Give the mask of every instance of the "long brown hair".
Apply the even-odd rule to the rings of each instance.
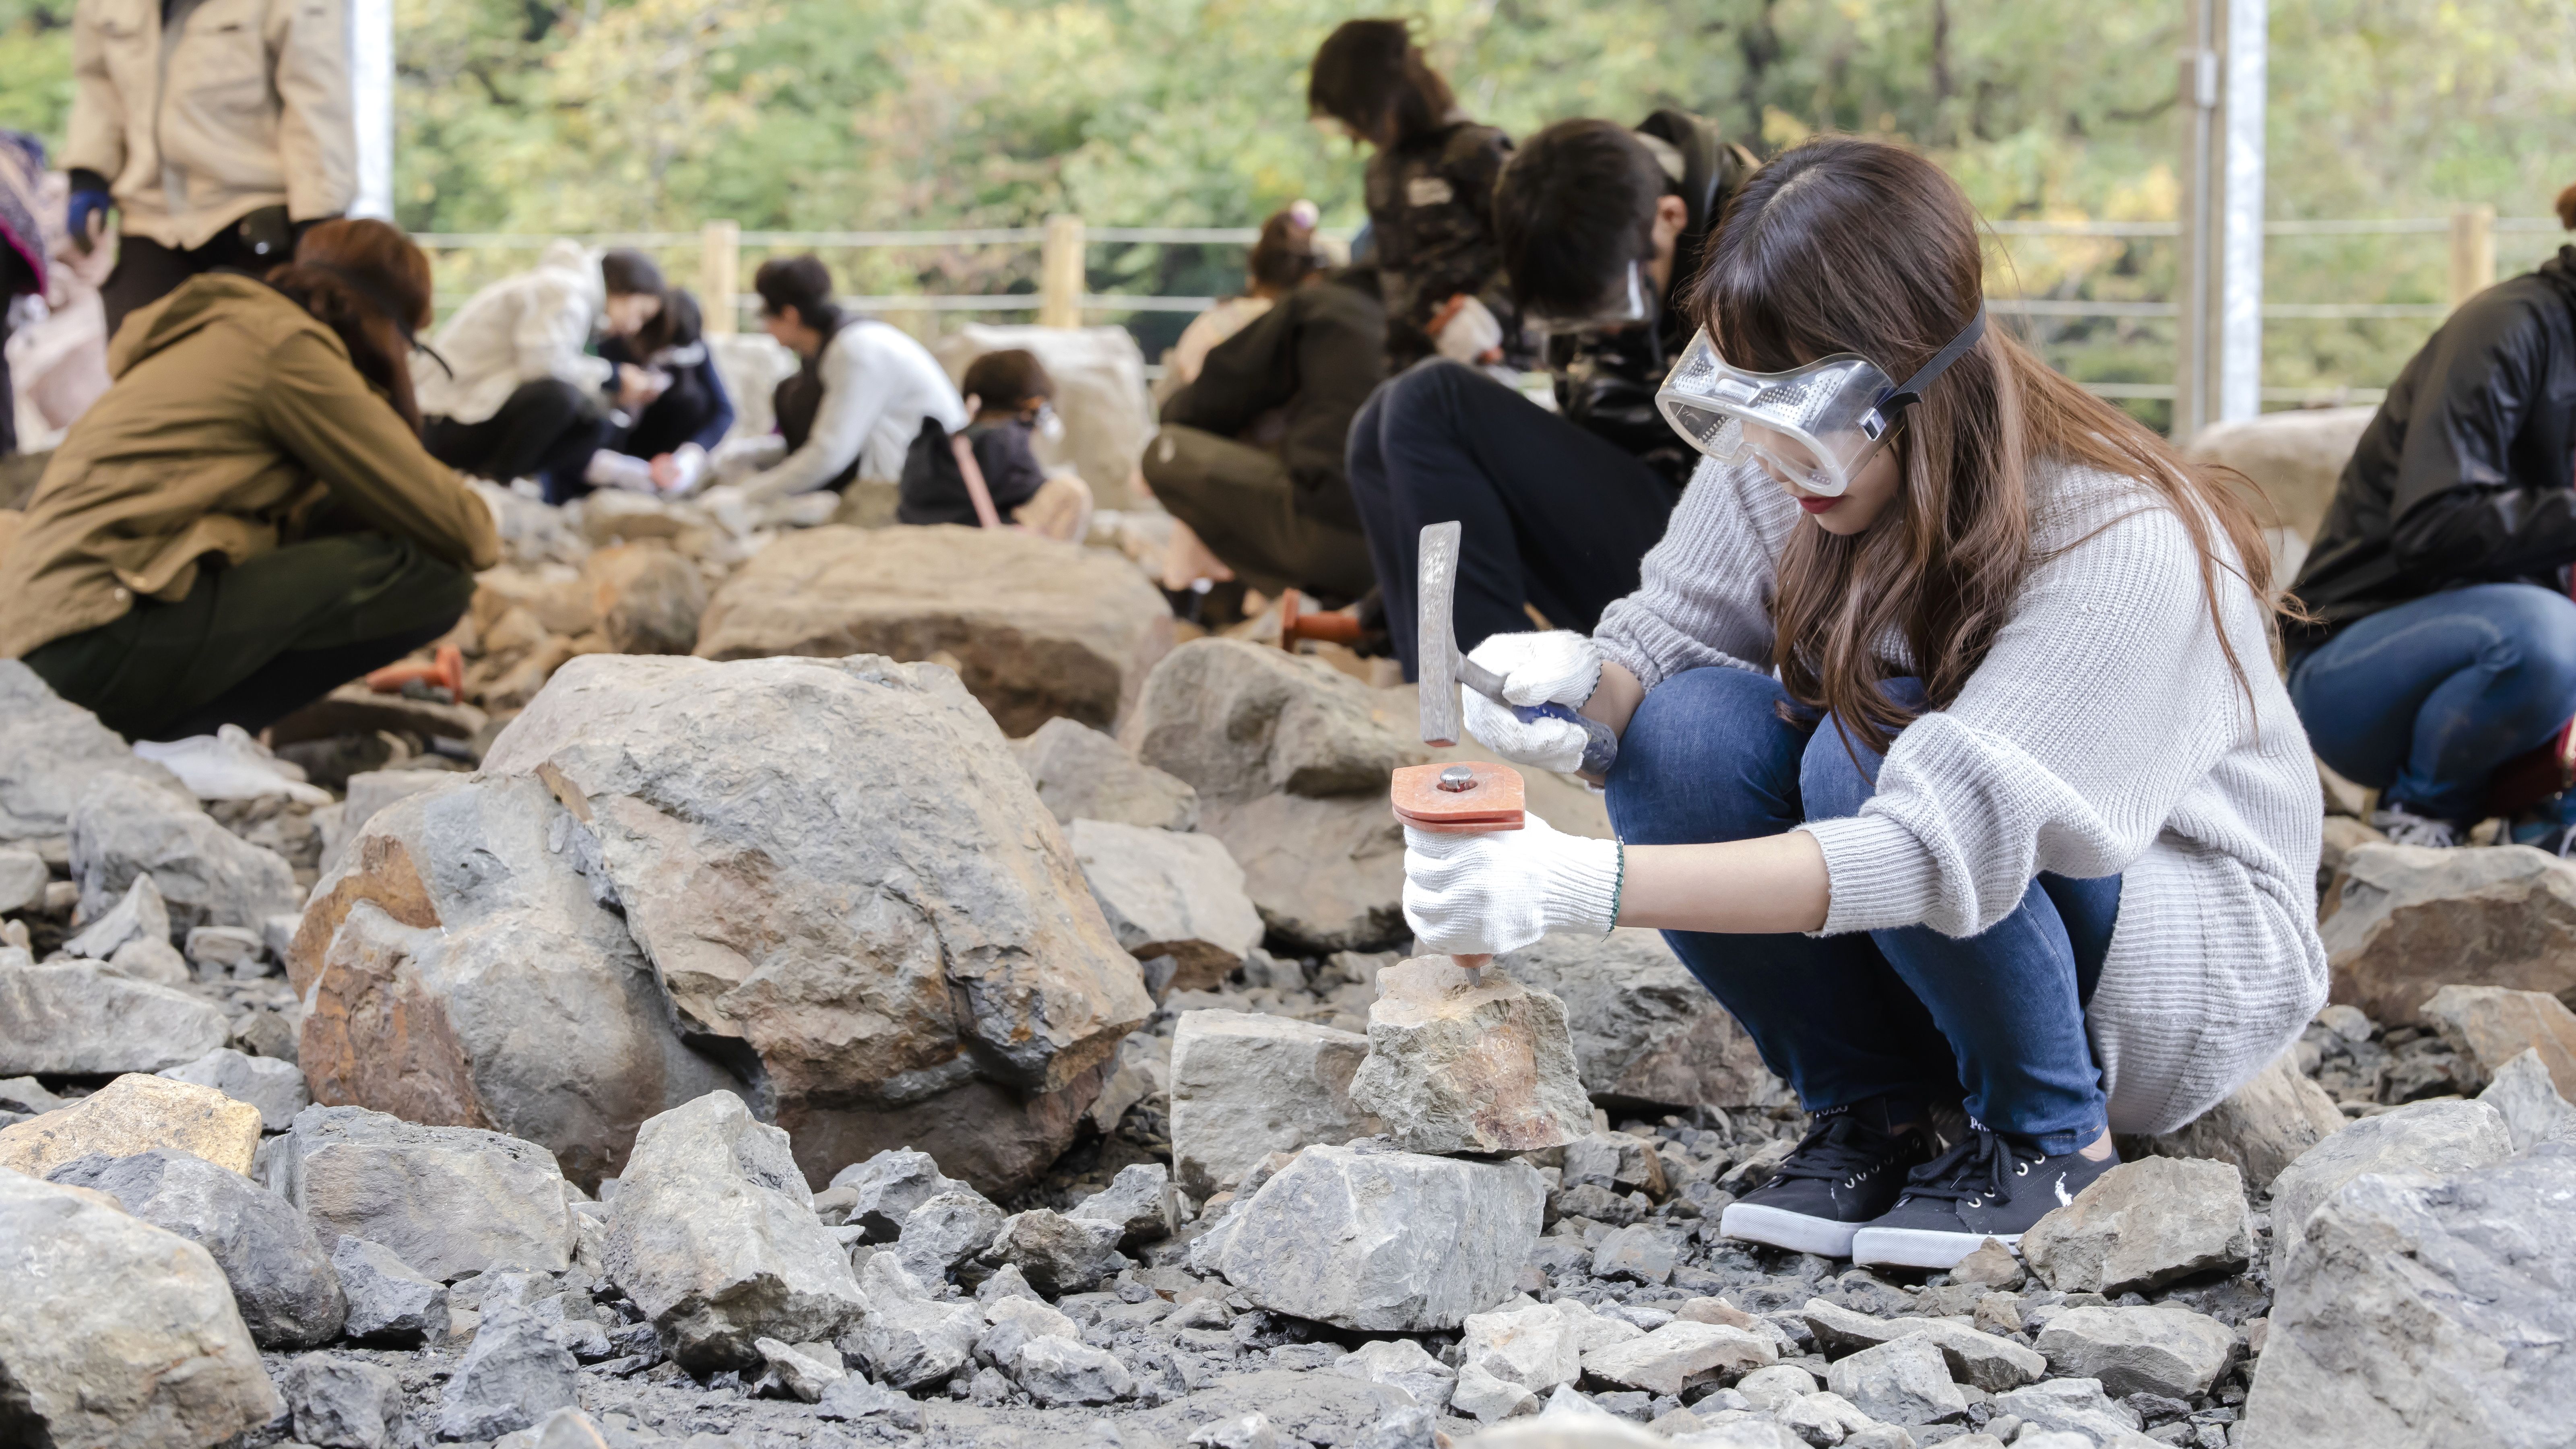
[[[1875,651],[1889,637],[1903,639],[1933,711],[1952,703],[1993,645],[2032,566],[2030,472],[2041,459],[2129,476],[2171,508],[2196,545],[2210,620],[2241,685],[2247,675],[2220,618],[2221,573],[2269,608],[2272,564],[2254,509],[2225,475],[2186,462],[2162,438],[2045,365],[2000,327],[1990,326],[1976,347],[1939,376],[1906,414],[1897,441],[1901,482],[1889,516],[1855,536],[1838,536],[1802,519],[1783,552],[1773,601],[1774,663],[1790,696],[1808,709],[1830,711],[1857,742],[1882,753],[1913,714],[1880,688],[1894,671]],[[1753,371],[1784,371],[1837,352],[1859,353],[1901,383],[1964,328],[1983,301],[1978,220],[1962,191],[1937,165],[1895,144],[1831,136],[1804,143],[1764,165],[1733,197],[1686,302],[1728,360]]]
[[[431,267],[425,255],[399,228],[375,219],[333,219],[313,226],[301,238],[292,261],[272,269],[264,280],[308,310],[342,339],[357,370],[387,395],[398,412],[415,431],[422,425],[408,366],[414,336],[433,320]]]
[[[1443,77],[1432,67],[1407,22],[1400,19],[1358,19],[1343,23],[1325,39],[1311,62],[1309,84],[1310,114],[1333,116],[1376,146],[1391,148],[1409,145],[1435,132],[1456,108],[1455,96]]]

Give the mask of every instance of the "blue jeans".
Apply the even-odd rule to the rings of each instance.
[[[2479,819],[2491,776],[2500,764],[2547,742],[2576,712],[2576,601],[2533,584],[2495,583],[2443,591],[2369,615],[2292,658],[2287,686],[2315,750],[2335,771],[2360,784],[2381,788],[2383,800],[2435,819],[2463,822]]]
[[[2108,948],[2118,908],[2119,877],[2077,881],[2043,872],[2011,914],[1978,936],[1957,940],[1923,925],[1833,936],[1663,933],[1683,962],[1748,1031],[1770,1068],[1790,1083],[1810,1112],[1894,1093],[1928,1103],[1964,1090],[1966,1111],[1987,1127],[2024,1137],[2052,1155],[2088,1145],[2108,1124],[2101,1075],[2084,1029],[2084,1006]],[[1698,843],[1778,835],[1808,820],[1850,817],[1873,794],[1880,756],[1840,736],[1831,718],[1813,729],[1780,718],[1786,692],[1769,676],[1713,666],[1676,675],[1649,693],[1632,719],[1606,784],[1612,821],[1627,844]],[[1890,696],[1920,702],[1919,684],[1905,679],[1889,685]]]

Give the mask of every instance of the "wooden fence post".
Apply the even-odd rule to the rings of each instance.
[[[2494,237],[2495,210],[2490,204],[2457,209],[2451,216],[2449,270],[2449,304],[2454,308],[2494,284],[2496,277],[2496,253]]]
[[[700,241],[699,286],[703,315],[703,329],[708,335],[730,336],[738,330],[738,298],[740,279],[740,226],[733,220],[716,220],[703,223]]]
[[[1061,214],[1047,217],[1043,244],[1038,325],[1059,328],[1078,328],[1082,322],[1082,303],[1086,290],[1084,221],[1077,215]]]

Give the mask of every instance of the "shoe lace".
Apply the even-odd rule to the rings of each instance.
[[[2012,1179],[2027,1175],[2030,1165],[2042,1159],[2036,1154],[2015,1147],[2000,1134],[1972,1121],[1967,1134],[1940,1156],[1912,1170],[1903,1197],[1970,1201],[1989,1197],[2007,1203],[2013,1196]]]
[[[1817,1123],[1774,1172],[1774,1180],[1803,1179],[1841,1180],[1870,1170],[1890,1157],[1894,1140],[1876,1132],[1848,1112],[1830,1114]]]
[[[2375,813],[2370,824],[2384,833],[2392,844],[2451,849],[2459,844],[2460,836],[2457,827],[2450,822],[2423,816],[2399,806],[2387,806]]]

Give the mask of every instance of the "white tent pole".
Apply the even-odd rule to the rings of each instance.
[[[2223,214],[2221,218],[2218,420],[2231,422],[2260,415],[2264,254],[2265,126],[2268,39],[2267,0],[2226,0]]]
[[[393,216],[394,90],[394,0],[348,0],[352,106],[356,146],[357,193],[351,215],[388,219]]]

